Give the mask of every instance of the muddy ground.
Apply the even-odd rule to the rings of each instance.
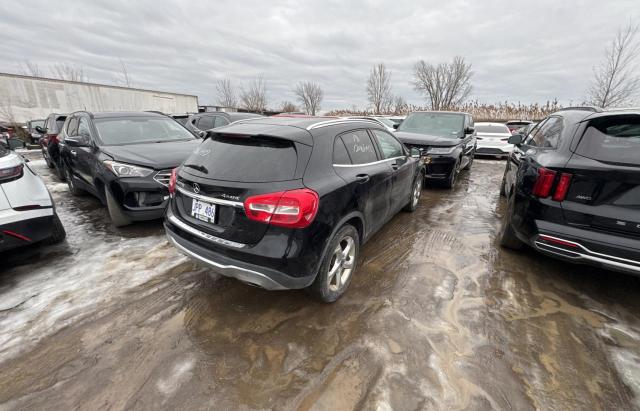
[[[603,270],[559,262],[530,251],[516,253],[503,250],[495,242],[504,206],[497,193],[504,163],[499,161],[476,161],[471,172],[463,172],[455,190],[425,189],[418,212],[398,215],[361,250],[359,268],[347,293],[335,305],[316,303],[303,292],[268,292],[227,279],[213,277],[168,246],[159,221],[116,230],[110,226],[105,209],[92,197],[72,198],[63,183],[55,182],[41,159],[31,163],[44,177],[56,201],[68,235],[67,243],[0,255],[0,409],[292,409],[344,410],[349,409],[407,410],[426,409],[568,409],[638,409],[640,405],[640,279]]]

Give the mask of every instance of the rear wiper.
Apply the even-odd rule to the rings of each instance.
[[[187,167],[192,168],[205,174],[208,174],[208,172],[207,168],[201,165],[193,164],[185,164],[184,167]]]

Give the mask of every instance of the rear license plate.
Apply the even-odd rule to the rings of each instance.
[[[192,207],[191,214],[194,218],[210,223],[215,223],[216,205],[198,200],[193,199],[192,203]]]

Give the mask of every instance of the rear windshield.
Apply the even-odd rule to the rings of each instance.
[[[475,128],[478,133],[499,133],[503,134],[508,133],[510,134],[508,127],[499,125],[478,125],[477,123]]]
[[[162,142],[186,140],[196,139],[192,134],[179,124],[172,119],[165,117],[115,117],[113,118],[104,118],[95,120],[95,125],[101,140],[106,145],[119,145]]]
[[[580,142],[575,152],[582,156],[605,162],[635,165],[640,165],[640,116],[620,116],[596,119],[591,121]]]
[[[214,135],[203,142],[197,151],[184,164],[188,169],[190,164],[197,166],[204,166],[203,173],[209,178],[226,181],[251,182],[266,182],[285,181],[293,179],[297,164],[297,153],[292,142],[285,140],[269,138],[255,137]]]

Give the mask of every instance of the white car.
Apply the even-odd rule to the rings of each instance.
[[[53,201],[42,179],[35,173],[31,169],[21,156],[0,146],[0,251],[33,244],[41,241],[50,244],[61,242],[66,236],[65,230],[55,210]]]
[[[513,145],[508,143],[508,139],[512,135],[510,130],[506,125],[501,123],[479,122],[474,124],[477,137],[477,143],[476,154],[481,155],[508,156],[513,149]]]

